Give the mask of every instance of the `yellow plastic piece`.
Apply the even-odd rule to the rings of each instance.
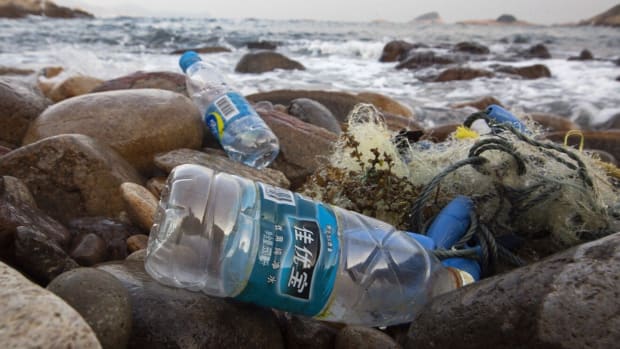
[[[564,139],[564,145],[567,146],[568,146],[568,141],[569,137],[573,135],[577,135],[580,136],[579,150],[580,152],[583,151],[585,138],[581,130],[571,130],[567,132]]]
[[[456,130],[455,137],[460,140],[467,139],[475,139],[479,138],[479,134],[475,131],[467,127],[463,126],[458,126]]]

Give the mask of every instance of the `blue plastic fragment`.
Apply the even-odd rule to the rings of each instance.
[[[515,116],[511,113],[505,109],[497,105],[493,104],[493,105],[488,106],[485,112],[489,118],[493,120],[498,123],[508,123],[515,127],[518,130],[523,133],[529,133],[529,131],[525,125]]]

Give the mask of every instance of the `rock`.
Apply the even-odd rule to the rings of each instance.
[[[51,216],[63,222],[75,217],[102,215],[112,217],[117,217],[124,208],[124,204],[120,194],[120,184],[127,182],[142,183],[142,180],[132,167],[110,148],[87,136],[76,134],[64,134],[58,136],[50,137],[15,150],[0,158],[0,173],[20,178],[28,187],[42,210]]]
[[[116,278],[107,272],[93,268],[78,268],[62,274],[55,279],[46,288],[61,298],[81,315],[95,333],[103,349],[126,348],[131,330],[132,311],[128,292]]]
[[[153,280],[144,270],[144,262],[136,261],[126,261],[101,265],[97,267],[114,275],[129,292],[132,309],[132,330],[128,347],[135,348],[284,348],[283,340],[274,314],[269,310],[224,299],[208,297],[204,294],[165,286]]]
[[[235,68],[235,71],[239,73],[254,73],[254,74],[272,71],[277,69],[292,70],[305,70],[305,68],[302,64],[283,55],[275,52],[267,51],[261,51],[254,53],[248,53],[244,55]]]
[[[13,149],[0,145],[0,158],[3,154],[4,155],[8,153],[13,150]]]
[[[26,132],[31,122],[36,118],[49,106],[50,102],[39,93],[23,82],[11,79],[1,78],[0,83],[0,141],[15,146],[21,145],[22,139]]]
[[[148,232],[153,224],[154,215],[158,205],[158,199],[146,188],[140,185],[129,182],[127,183],[123,183],[120,188],[122,196],[126,203],[127,211],[134,224],[139,227]]]
[[[221,46],[208,46],[206,47],[189,48],[183,49],[179,49],[172,52],[170,53],[175,55],[180,54],[182,54],[188,51],[193,51],[199,54],[209,54],[216,53],[231,52],[231,49]]]
[[[596,129],[601,130],[616,129],[620,129],[620,113],[616,113],[616,114],[612,116],[606,121],[601,124],[595,126]]]
[[[415,45],[402,40],[394,40],[387,43],[384,47],[381,56],[379,60],[381,62],[394,62],[403,60],[407,55],[410,50],[415,47]]]
[[[587,131],[583,130],[582,132],[584,137],[584,148],[587,149],[602,150],[609,153],[616,159],[620,159],[620,130],[594,131]],[[558,143],[564,143],[565,132],[561,131],[562,132],[552,132],[545,135],[546,138]],[[580,137],[571,137],[569,140],[569,145],[574,146],[578,145]]]
[[[536,44],[528,49],[528,50],[522,53],[523,58],[530,58],[528,59],[535,58],[546,59],[551,58],[551,56],[547,48],[544,44]]]
[[[459,52],[464,52],[466,53],[480,55],[485,54],[489,54],[490,52],[489,48],[485,46],[475,42],[459,42],[454,46],[453,50]]]
[[[438,12],[432,11],[434,12],[429,12],[421,15],[417,17],[412,21],[415,22],[420,22],[430,24],[436,24],[443,23],[443,21],[440,16]]]
[[[161,193],[165,186],[166,182],[166,177],[156,177],[149,179],[146,186],[153,195],[155,196],[158,201],[160,198]]]
[[[106,245],[106,260],[121,260],[127,258],[127,245],[126,241],[131,235],[141,234],[138,229],[117,221],[103,217],[84,217],[69,221],[68,227],[74,237],[74,241],[78,241],[82,235],[86,235],[92,233],[102,238]]]
[[[71,76],[62,81],[59,82],[53,86],[47,95],[52,101],[57,102],[73,97],[86,94],[101,84],[103,81],[94,77],[84,76]]]
[[[383,113],[383,118],[386,123],[388,129],[392,131],[397,132],[404,129],[409,130],[422,130],[423,126],[411,118],[391,114],[387,114]]]
[[[347,326],[340,331],[337,335],[335,349],[370,349],[374,348],[397,349],[402,348],[390,336],[376,329],[356,326]]]
[[[497,22],[504,23],[513,23],[517,22],[517,18],[513,15],[507,14],[502,14],[504,15],[500,15],[496,20]]]
[[[133,253],[137,251],[142,250],[147,248],[148,240],[149,236],[142,234],[138,234],[132,236],[127,239],[127,246],[129,253]]]
[[[433,142],[438,143],[445,141],[449,135],[456,131],[457,127],[462,124],[445,124],[447,125],[442,125],[427,129],[422,139],[429,140]]]
[[[569,57],[568,61],[569,60],[577,60],[581,61],[592,60],[594,59],[594,57],[590,51],[586,49],[585,49],[581,51],[579,56],[577,57]]]
[[[42,77],[49,79],[53,78],[61,74],[64,70],[64,68],[60,66],[49,66],[51,67],[46,67],[42,69],[41,74]]]
[[[267,168],[260,170],[256,169],[232,160],[227,157],[212,154],[212,153],[203,152],[187,149],[180,149],[165,153],[160,154],[155,157],[155,164],[168,173],[175,167],[182,164],[195,164],[205,166],[213,169],[216,171],[229,173],[250,179],[285,188],[289,187],[290,183],[283,173],[273,169]],[[282,153],[282,139],[280,139],[281,151]]]
[[[0,66],[0,76],[5,75],[28,75],[33,74],[36,72],[34,70],[28,69],[13,68],[11,67]]]
[[[24,0],[5,0],[0,2],[0,18],[22,18],[28,16],[43,16],[53,18],[93,18],[93,15],[80,9],[73,9],[62,6],[59,6],[50,1]]]
[[[334,324],[332,324],[294,315],[283,315],[282,318],[286,343],[288,348],[311,349],[330,349],[334,348],[337,334],[339,330]]]
[[[614,156],[607,152],[602,150],[588,150],[588,154],[589,153],[594,157],[600,160],[601,161],[611,164],[617,167],[618,167],[618,161]]]
[[[494,76],[493,72],[486,70],[469,68],[465,67],[457,67],[453,68],[449,68],[441,72],[433,81],[438,82],[442,82],[460,80],[470,80],[482,77],[489,77],[489,78]]]
[[[341,134],[341,128],[339,123],[329,109],[318,102],[307,98],[299,98],[293,100],[287,109],[287,113],[298,118],[303,121],[326,129],[336,134]]]
[[[185,76],[181,74],[170,72],[147,72],[139,71],[132,74],[103,82],[91,91],[93,93],[118,90],[137,89],[159,89],[166,90],[182,94],[187,96],[186,81]]]
[[[128,261],[141,261],[143,264],[146,258],[146,254],[147,250],[145,249],[140,249],[142,250],[138,250],[130,254],[126,259]]]
[[[542,126],[547,132],[551,132],[560,131],[566,132],[570,130],[577,130],[581,128],[576,124],[569,119],[558,115],[547,113],[529,113],[528,115],[536,122]]]
[[[620,4],[615,6],[604,12],[589,19],[580,22],[579,24],[582,25],[607,26],[620,27]]]
[[[486,96],[477,100],[459,103],[452,105],[453,108],[460,108],[471,107],[481,111],[485,111],[487,107],[494,104],[496,105],[503,106],[499,100],[494,97],[490,96]]]
[[[602,239],[584,244],[541,261],[507,273],[486,279],[453,292],[447,293],[432,300],[413,321],[405,348],[418,348],[422,347],[445,348],[604,348],[615,347],[620,339],[620,327],[614,325],[620,321],[620,298],[618,294],[618,281],[620,277],[620,269],[616,267],[620,261],[620,232]]]
[[[262,40],[260,41],[252,42],[248,42],[246,45],[248,49],[259,50],[274,50],[278,47],[278,43],[270,41],[266,41]]]
[[[27,186],[21,181],[15,177],[7,176],[2,176],[0,179],[0,197],[3,199],[13,203],[21,203],[34,208],[38,208],[35,200]]]
[[[284,173],[291,183],[291,188],[294,190],[304,183],[307,177],[315,171],[320,164],[319,159],[329,154],[332,145],[337,139],[336,135],[322,128],[304,122],[286,114],[274,110],[269,112],[259,111],[261,116],[278,137],[280,146],[280,153],[271,167]]]
[[[444,65],[456,63],[454,59],[448,57],[438,56],[432,51],[428,51],[426,52],[416,52],[411,55],[396,66],[396,69],[419,69],[436,65]]]
[[[0,308],[2,312],[0,319],[0,339],[3,348],[85,348],[92,349],[101,348],[96,336],[84,319],[76,311],[57,296],[33,283],[18,272],[0,261]]]
[[[382,94],[370,92],[361,92],[356,95],[364,102],[373,104],[375,107],[384,113],[413,118],[414,114],[410,108],[395,100]]]
[[[356,104],[364,102],[360,98],[351,94],[343,92],[338,92],[314,90],[275,90],[273,91],[258,93],[247,96],[248,100],[253,102],[268,101],[274,104],[290,105],[291,101],[298,98],[307,98],[318,102],[329,109],[339,122],[346,122],[349,113]]]
[[[139,171],[147,174],[155,170],[152,159],[155,154],[181,148],[197,148],[201,146],[204,126],[197,108],[190,99],[179,94],[168,91],[152,89],[113,91],[84,95],[64,101],[49,108],[33,122],[23,140],[23,144],[29,144],[44,138],[65,133],[79,133],[92,137],[114,149]]]
[[[50,239],[42,232],[33,226],[18,226],[15,238],[15,259],[18,265],[29,275],[42,284],[45,285],[63,272],[79,267],[79,266],[55,241]]]
[[[525,79],[534,79],[552,77],[551,73],[549,69],[546,65],[539,64],[535,64],[535,65],[519,67],[505,66],[500,66],[496,68],[497,73],[498,72],[520,76]]]
[[[107,260],[107,243],[100,237],[93,233],[80,235],[76,238],[74,243],[75,247],[71,250],[70,255],[76,262],[82,266],[91,266],[98,264]]]

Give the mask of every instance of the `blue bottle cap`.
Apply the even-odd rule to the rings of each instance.
[[[188,68],[193,64],[198,61],[201,61],[201,59],[197,53],[193,51],[187,51],[180,57],[179,64],[183,72],[185,73]]]

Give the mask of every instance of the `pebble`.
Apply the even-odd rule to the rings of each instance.
[[[296,117],[303,121],[326,129],[336,134],[341,134],[341,128],[339,123],[329,109],[318,102],[307,98],[299,98],[292,101],[287,110],[288,114]]]
[[[129,253],[133,253],[137,251],[146,249],[147,247],[149,237],[147,235],[141,234],[136,234],[138,235],[133,235],[127,239],[127,248]]]
[[[71,231],[75,241],[79,240],[80,236],[92,233],[102,238],[106,245],[106,252],[107,256],[106,260],[121,260],[126,258],[127,254],[127,245],[126,241],[130,236],[141,233],[139,229],[125,224],[115,220],[104,217],[84,217],[71,220],[67,226]]]
[[[138,184],[128,182],[122,184],[120,189],[122,196],[125,201],[128,213],[133,223],[145,231],[150,231],[158,204],[158,199],[146,188]]]
[[[259,52],[245,54],[238,63],[235,68],[235,72],[240,73],[253,73],[253,74],[269,72],[277,69],[290,70],[305,70],[305,68],[302,64],[279,53],[271,51],[257,51]]]
[[[22,81],[6,78],[0,78],[0,141],[12,146],[17,146],[21,145],[23,137],[27,131],[32,121],[38,117],[50,104],[48,100],[31,86]]]
[[[155,196],[157,200],[159,200],[162,192],[163,191],[166,184],[166,177],[153,177],[147,181],[146,188]]]
[[[75,247],[71,250],[70,255],[77,263],[83,266],[91,266],[106,261],[107,257],[107,246],[105,241],[97,235],[93,233],[81,235],[74,242]]]
[[[387,334],[376,329],[356,326],[347,326],[340,331],[337,336],[336,339],[335,349],[371,349],[375,348],[390,349],[398,349],[402,347],[397,343]]]

